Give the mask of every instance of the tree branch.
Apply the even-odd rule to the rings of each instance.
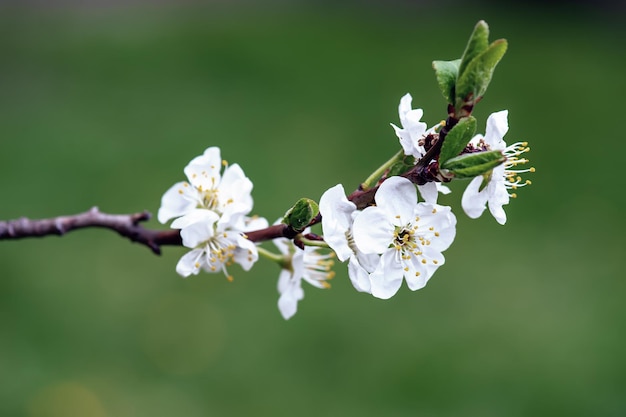
[[[120,235],[132,241],[147,246],[153,253],[160,255],[162,245],[182,246],[182,239],[178,229],[162,230],[153,230],[145,228],[138,223],[151,219],[151,215],[148,211],[132,214],[109,214],[101,212],[97,207],[93,207],[89,211],[74,215],[61,216],[45,219],[31,219],[24,217],[14,220],[0,221],[0,240],[6,240],[55,235],[62,236],[73,230],[85,228],[103,228],[115,231]],[[284,223],[262,229],[244,233],[250,241],[259,242],[280,238],[292,239],[300,233]],[[322,219],[319,215],[310,224],[314,224]]]
[[[120,235],[150,248],[157,255],[161,255],[161,246],[166,245],[182,246],[182,240],[178,230],[151,230],[143,228],[139,223],[151,219],[151,214],[146,211],[129,215],[119,214],[108,214],[100,212],[96,206],[88,211],[80,214],[43,219],[32,220],[25,217],[8,221],[0,221],[0,240],[17,239],[32,237],[42,237],[50,235],[57,235],[61,236],[73,230],[84,228],[95,227],[110,229],[115,231]]]

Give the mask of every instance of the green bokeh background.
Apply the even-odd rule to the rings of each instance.
[[[234,269],[235,282],[207,274],[183,280],[173,270],[184,248],[166,247],[162,258],[105,230],[84,230],[62,237],[0,242],[0,415],[7,416],[506,416],[626,416],[626,343],[624,211],[621,103],[626,92],[624,14],[571,5],[549,9],[495,6],[371,4],[246,4],[193,7],[149,6],[2,10],[0,24],[0,219],[75,214],[95,205],[108,212],[157,211],[163,191],[182,178],[185,164],[209,146],[221,146],[223,158],[240,164],[254,183],[255,213],[273,220],[301,196],[318,199],[323,191],[341,181],[350,190],[399,147],[389,122],[396,122],[399,97],[410,91],[430,126],[445,117],[445,107],[430,66],[431,60],[459,58],[473,25],[481,18],[490,24],[493,39],[507,37],[510,47],[476,113],[481,131],[490,112],[510,109],[508,141],[529,140],[534,180],[507,208],[508,225],[501,227],[489,216],[470,221],[459,208],[462,183],[443,202],[455,205],[458,220],[457,239],[446,253],[447,261],[424,290],[414,293],[405,288],[387,302],[354,291],[341,264],[331,290],[308,289],[295,317],[285,323],[276,308],[278,267],[261,260],[249,274]]]

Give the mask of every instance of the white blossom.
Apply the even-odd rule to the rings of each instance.
[[[392,123],[391,126],[393,127],[403,149],[404,154],[408,156],[413,156],[416,163],[425,155],[424,140],[429,134],[434,134],[442,124],[440,123],[428,129],[426,123],[420,121],[424,111],[420,108],[412,109],[412,96],[408,93],[401,98],[398,110],[402,129]],[[437,203],[437,198],[439,193],[447,194],[452,191],[446,186],[438,182],[430,182],[418,187],[420,193],[427,202]]]
[[[503,139],[508,130],[508,111],[505,110],[491,114],[488,118],[485,135],[476,135],[469,143],[476,148],[488,150],[500,150],[506,158],[505,162],[492,170],[490,174],[478,176],[472,179],[464,192],[461,203],[466,214],[471,218],[477,218],[481,216],[487,206],[493,216],[499,224],[506,224],[506,215],[503,206],[509,203],[511,197],[516,197],[515,193],[509,193],[509,190],[514,190],[531,182],[522,180],[519,174],[525,172],[534,172],[534,168],[526,169],[513,169],[518,165],[527,163],[528,159],[518,157],[529,150],[527,142],[518,142],[508,147]]]
[[[319,205],[322,216],[322,227],[325,241],[335,252],[339,260],[343,262],[348,260],[348,271],[351,282],[358,291],[371,293],[369,274],[374,271],[379,259],[377,254],[365,254],[358,249],[354,241],[352,230],[354,218],[361,211],[357,210],[356,205],[347,199],[342,185],[339,184],[327,190],[322,196]]]
[[[424,139],[427,129],[427,124],[420,120],[423,115],[423,110],[419,108],[413,110],[411,105],[412,101],[412,96],[408,93],[401,98],[398,109],[400,121],[402,129],[395,125],[391,124],[394,129],[397,136],[404,151],[405,155],[412,155],[417,161],[425,154],[424,145],[420,145],[420,140]]]
[[[377,267],[370,275],[372,296],[385,299],[392,297],[398,290],[405,279],[410,290],[414,291],[424,287],[435,271],[445,260],[442,252],[448,248],[454,239],[456,219],[449,207],[431,203],[418,202],[416,188],[408,179],[401,177],[391,177],[382,183],[375,196],[376,205],[364,209],[354,220],[353,233],[356,246],[364,253],[381,255]]]
[[[290,319],[297,311],[297,303],[305,297],[302,285],[303,280],[318,288],[329,288],[330,284],[327,281],[333,278],[334,273],[331,269],[333,265],[332,254],[321,254],[318,247],[306,246],[302,249],[296,247],[292,240],[280,238],[273,241],[285,258],[285,262],[279,276],[277,287],[279,294],[278,307],[284,319]],[[309,233],[307,228],[303,233]]]
[[[245,271],[249,270],[258,259],[258,252],[254,243],[247,239],[243,230],[231,224],[220,222],[220,217],[214,211],[203,209],[195,209],[185,215],[173,221],[172,227],[181,229],[180,233],[184,246],[192,249],[179,260],[175,270],[182,276],[186,277],[192,274],[196,275],[202,270],[209,272],[223,272],[229,279],[233,279],[226,268],[237,262]],[[260,218],[246,219],[242,224],[254,229],[258,228],[267,227],[267,221]]]
[[[252,210],[253,203],[251,195],[253,184],[246,176],[238,164],[229,165],[221,159],[219,147],[210,147],[201,155],[193,159],[184,169],[188,181],[176,183],[163,195],[161,205],[158,214],[158,219],[162,224],[173,218],[179,217],[189,213],[196,208],[200,208],[213,211],[219,215],[218,223],[231,223],[231,216],[239,221]]]

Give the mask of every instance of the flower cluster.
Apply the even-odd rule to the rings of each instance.
[[[184,170],[188,180],[174,185],[163,196],[158,218],[163,223],[175,218],[170,227],[179,229],[183,245],[192,249],[179,260],[176,271],[184,277],[204,271],[211,272],[221,271],[231,280],[227,267],[235,262],[248,271],[261,255],[278,263],[281,269],[278,281],[278,308],[284,318],[289,319],[296,313],[299,301],[304,297],[303,282],[322,289],[331,287],[328,282],[333,276],[334,255],[341,262],[347,262],[348,275],[355,289],[381,299],[388,299],[398,292],[404,282],[411,291],[423,288],[438,268],[445,263],[444,253],[455,239],[457,220],[450,207],[438,204],[439,193],[449,193],[450,189],[440,183],[453,179],[454,172],[441,171],[423,184],[415,185],[407,176],[389,174],[393,164],[409,162],[414,167],[438,167],[438,157],[428,150],[444,139],[441,123],[429,129],[422,120],[423,110],[411,108],[412,97],[407,93],[399,103],[400,127],[392,125],[403,151],[373,174],[374,182],[361,187],[374,187],[373,199],[358,207],[347,195],[343,186],[338,184],[325,191],[317,204],[310,199],[303,199],[271,228],[265,219],[250,215],[253,205],[251,194],[253,186],[238,164],[229,165],[221,159],[219,148],[211,147],[190,162]],[[465,148],[458,157],[496,153],[497,163],[465,172],[461,178],[470,178],[462,198],[462,206],[468,217],[477,218],[488,208],[498,223],[505,224],[506,216],[503,208],[515,194],[511,191],[530,183],[521,179],[520,174],[534,169],[520,169],[528,160],[520,156],[529,150],[527,143],[519,142],[507,146],[503,138],[508,131],[507,110],[489,115],[485,134],[474,136],[462,143]],[[273,253],[259,245],[262,241],[272,239],[279,253]],[[321,221],[323,236],[313,235],[309,226]],[[466,172],[478,173],[473,177]]]
[[[297,312],[298,304],[304,297],[303,281],[316,288],[330,288],[328,281],[334,276],[334,257],[347,264],[348,275],[355,289],[381,299],[390,299],[399,291],[404,282],[411,291],[422,289],[445,262],[444,253],[455,239],[457,219],[451,208],[439,203],[439,195],[452,192],[445,184],[456,179],[469,182],[461,198],[461,206],[469,218],[478,218],[488,209],[498,223],[505,224],[507,219],[504,208],[516,194],[516,189],[529,184],[520,174],[534,172],[534,168],[522,168],[529,161],[522,155],[530,150],[526,142],[505,143],[504,137],[508,130],[508,110],[489,115],[484,135],[476,133],[477,122],[471,112],[482,98],[491,80],[495,68],[507,49],[507,40],[501,39],[488,43],[489,28],[484,21],[479,21],[473,30],[462,57],[449,61],[432,61],[438,85],[446,101],[446,120],[429,127],[422,119],[425,111],[413,107],[410,93],[403,96],[398,107],[400,126],[391,124],[401,148],[394,156],[371,173],[352,194],[346,195],[343,185],[338,184],[325,191],[317,202],[306,197],[297,201],[278,222],[270,227],[264,218],[252,216],[252,183],[237,164],[229,165],[221,159],[219,148],[211,147],[190,162],[184,171],[189,181],[177,183],[164,194],[158,216],[162,223],[175,219],[170,226],[179,230],[183,245],[192,249],[179,260],[176,271],[184,277],[204,271],[211,272],[221,271],[230,279],[227,267],[235,263],[248,271],[261,255],[280,266],[278,285],[278,309],[286,320]],[[279,253],[273,252],[260,245],[272,239]],[[312,233],[310,228],[321,223],[322,235]]]
[[[282,255],[274,256],[249,240],[245,232],[267,228],[269,223],[263,218],[249,215],[253,207],[251,193],[253,185],[238,164],[229,165],[221,157],[220,148],[210,147],[201,155],[193,159],[183,170],[189,180],[174,184],[163,196],[157,218],[162,224],[174,218],[171,227],[180,230],[183,246],[191,249],[177,262],[176,271],[182,276],[196,275],[202,270],[210,273],[222,271],[229,280],[233,279],[226,268],[235,263],[248,272],[259,257],[259,253],[277,261],[282,267],[278,282],[279,299],[278,308],[285,319],[292,317],[297,309],[297,303],[305,296],[301,286],[303,280],[318,288],[329,288],[328,280],[334,276],[332,254],[321,254],[317,248],[307,246],[302,249],[295,246],[293,242],[285,238],[275,239],[275,244]]]
[[[174,184],[163,196],[157,219],[163,224],[175,217],[170,227],[180,229],[183,246],[193,249],[180,259],[175,270],[182,276],[196,275],[202,270],[209,272],[223,272],[229,280],[233,278],[227,271],[228,266],[237,263],[245,270],[249,270],[259,257],[255,244],[247,239],[243,231],[267,227],[267,221],[262,218],[248,216],[254,206],[251,194],[253,184],[245,175],[240,166],[235,164],[229,166],[222,158],[218,147],[210,147],[201,155],[193,159],[183,170],[189,180]]]
[[[330,189],[321,197],[320,206],[325,240],[342,260],[349,259],[349,275],[353,284],[357,290],[370,293],[376,297],[386,299],[395,295],[404,280],[412,291],[424,287],[437,268],[445,262],[442,252],[448,248],[454,239],[456,220],[449,207],[440,206],[434,203],[418,202],[416,187],[407,179],[398,176],[387,179],[380,187],[375,196],[376,205],[368,207],[360,212],[343,194],[343,188],[339,185]]]
[[[348,261],[348,273],[354,287],[359,291],[370,293],[377,298],[387,299],[396,294],[403,282],[413,291],[423,288],[434,273],[445,261],[442,253],[450,246],[455,237],[456,218],[449,207],[437,204],[438,194],[451,192],[439,182],[429,182],[417,188],[424,201],[419,201],[416,186],[406,178],[395,176],[386,179],[379,187],[375,195],[375,205],[359,210],[345,195],[343,187],[339,184],[326,191],[319,200],[325,242],[336,252],[339,261]],[[477,176],[470,181],[463,195],[462,206],[467,215],[472,218],[478,218],[488,206],[495,219],[501,224],[505,223],[506,217],[502,206],[509,203],[510,191],[531,182],[521,180],[519,173],[534,172],[534,168],[524,169],[513,169],[529,161],[519,156],[529,150],[526,142],[519,142],[507,147],[503,139],[508,129],[507,110],[492,114],[488,119],[485,136],[476,135],[467,146],[466,152],[500,150],[506,161],[488,172]],[[441,123],[427,130],[427,124],[421,121],[423,110],[411,108],[412,97],[408,93],[400,100],[399,111],[401,128],[392,124],[405,156],[412,156],[418,163],[426,154],[425,144],[428,136],[436,135]]]

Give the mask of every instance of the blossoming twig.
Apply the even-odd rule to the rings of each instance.
[[[504,136],[508,130],[508,111],[503,110],[488,117],[485,135],[476,134],[477,121],[471,112],[485,92],[494,69],[507,49],[506,39],[488,42],[488,26],[482,21],[476,25],[461,59],[433,62],[439,86],[448,103],[446,120],[429,128],[421,120],[424,110],[412,107],[412,96],[407,93],[401,98],[398,110],[400,126],[391,123],[402,149],[376,169],[347,197],[343,185],[338,184],[323,193],[318,203],[311,198],[301,198],[271,226],[265,218],[253,214],[252,183],[238,164],[230,164],[222,158],[220,148],[213,145],[191,160],[183,170],[187,180],[174,183],[163,195],[157,217],[162,224],[172,220],[170,231],[144,229],[140,223],[152,217],[148,211],[126,215],[104,214],[95,207],[85,213],[38,220],[24,218],[0,223],[0,240],[63,234],[75,229],[91,227],[108,228],[133,241],[147,246],[156,254],[160,254],[162,245],[184,246],[191,249],[180,258],[175,271],[184,278],[204,272],[224,274],[228,280],[234,279],[227,269],[235,263],[248,272],[261,256],[277,263],[281,270],[277,287],[279,293],[278,308],[286,320],[296,314],[298,302],[304,298],[303,281],[317,288],[329,288],[328,280],[334,276],[332,256],[347,264],[349,277],[356,290],[384,299],[394,296],[405,281],[411,291],[422,289],[445,260],[444,253],[456,237],[456,217],[450,208],[437,203],[438,194],[451,192],[444,184],[454,180],[470,180],[460,203],[470,219],[480,217],[487,207],[498,223],[505,224],[506,214],[503,208],[517,194],[508,192],[531,183],[519,176],[526,172],[534,172],[534,168],[520,168],[529,160],[520,156],[530,150],[526,142],[517,142],[507,147]],[[258,244],[272,239],[280,253],[273,253]],[[310,226],[318,223],[322,225],[323,237],[310,232]]]
[[[133,241],[144,245],[151,249],[154,254],[161,255],[161,245],[172,245],[179,246],[183,244],[178,230],[152,230],[143,228],[139,223],[151,219],[151,214],[147,211],[131,214],[109,214],[101,212],[97,207],[92,207],[89,211],[74,215],[62,216],[45,219],[29,219],[25,217],[8,221],[0,221],[0,240],[17,239],[32,237],[42,237],[50,235],[57,235],[61,236],[73,230],[94,227],[110,229]]]

